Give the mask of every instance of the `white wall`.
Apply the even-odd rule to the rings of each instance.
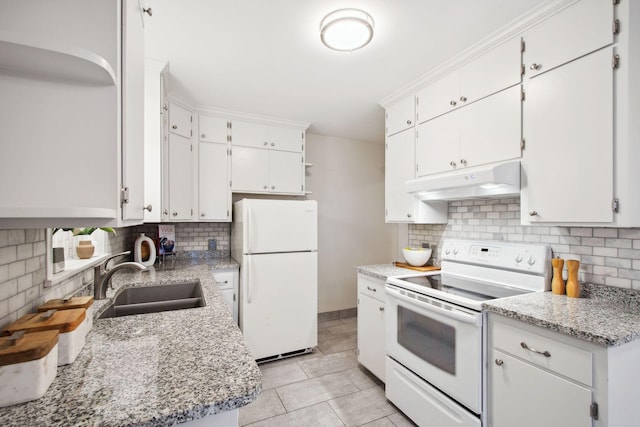
[[[384,144],[307,134],[306,160],[314,165],[307,170],[307,190],[313,193],[307,197],[318,201],[319,254],[318,277],[318,309],[319,313],[357,307],[355,267],[359,265],[389,263],[395,259],[397,233],[396,226],[384,224]]]

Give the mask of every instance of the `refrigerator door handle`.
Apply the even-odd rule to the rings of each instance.
[[[248,262],[246,263],[247,267],[247,279],[248,279],[246,284],[247,296],[247,303],[250,304],[252,303],[251,288],[252,283],[253,281],[251,271],[252,271],[251,266],[252,261],[249,256]]]
[[[246,229],[246,235],[247,253],[251,255],[252,251],[251,245],[254,239],[251,233],[251,225],[252,211],[248,206],[247,208]]]

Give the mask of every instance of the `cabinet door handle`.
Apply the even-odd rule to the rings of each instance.
[[[496,359],[495,362],[496,365],[498,366],[502,366],[504,362],[502,362],[504,361],[500,359]]]
[[[412,216],[409,212],[407,215],[407,218],[411,218]]]
[[[545,356],[547,358],[551,357],[551,353],[548,351],[541,351],[528,346],[525,342],[521,342],[520,344],[523,349]]]
[[[461,102],[466,102],[467,100],[468,99],[464,96],[461,96],[460,99]]]
[[[202,135],[201,133],[201,138],[206,138],[207,136],[207,135],[203,133]]]
[[[204,213],[203,211],[201,214],[201,217],[205,217],[206,215],[205,211]]]
[[[456,168],[456,162],[452,161],[451,160],[450,165],[451,167]]]
[[[269,186],[265,185],[264,184],[263,189],[268,189],[268,187]]]
[[[165,209],[164,211],[163,209],[163,214],[166,215],[170,214],[169,213],[167,209]]]
[[[530,66],[530,70],[535,71],[540,70],[541,66],[541,65],[536,63],[532,63]]]
[[[177,125],[172,125],[172,129],[176,130],[177,129]]]
[[[178,215],[178,212],[173,212],[172,214],[174,217]]]
[[[465,159],[461,159],[460,162],[460,164],[465,166],[467,165],[467,161]]]
[[[152,205],[150,204],[148,205],[144,207],[143,206],[143,210],[147,210],[148,212],[152,212]]]
[[[380,306],[379,309],[379,311],[384,312],[385,308],[382,306]]]
[[[457,104],[458,103],[454,100],[451,100],[450,103],[451,106],[456,106]]]
[[[411,125],[412,123],[412,121],[410,120],[408,120],[406,121],[407,125]]]
[[[271,186],[271,188],[273,191],[276,187],[275,186]]]
[[[536,216],[538,215],[537,211],[533,210],[532,210],[530,211],[529,212],[529,216]]]
[[[143,12],[148,14],[151,18],[152,14],[152,8],[150,7],[148,8],[143,8]]]
[[[275,143],[272,142],[270,145],[273,147],[275,146]]]
[[[265,145],[263,146],[267,146],[268,144],[269,143],[265,141],[263,144]]]
[[[367,288],[368,290],[373,292],[377,292],[377,291],[376,289],[369,286],[367,286]]]

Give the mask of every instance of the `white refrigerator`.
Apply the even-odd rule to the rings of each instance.
[[[317,345],[317,202],[308,200],[301,201],[287,200],[243,199],[234,204],[231,240],[231,255],[240,265],[239,324],[250,350],[256,360],[288,355],[310,350]]]

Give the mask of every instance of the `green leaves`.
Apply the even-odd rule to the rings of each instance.
[[[52,228],[52,235],[56,233],[59,230],[68,231],[72,231],[74,236],[81,235],[89,235],[99,228],[86,227],[88,228]],[[115,229],[110,227],[100,227],[100,229],[108,233],[116,234]]]

